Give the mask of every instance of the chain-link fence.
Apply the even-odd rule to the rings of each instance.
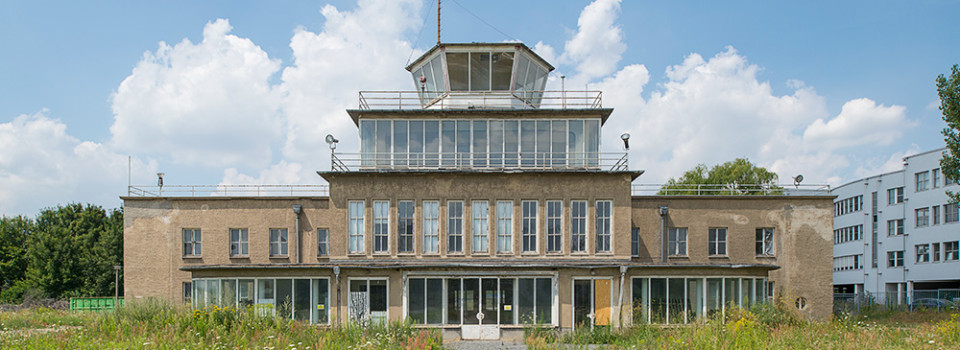
[[[960,289],[941,289],[937,290],[914,290],[911,296],[904,292],[886,292],[872,293],[868,292],[856,293],[834,293],[834,311],[840,313],[851,313],[855,314],[877,312],[900,311],[911,311],[920,309],[946,311],[955,311],[960,309]]]

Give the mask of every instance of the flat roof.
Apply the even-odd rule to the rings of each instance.
[[[461,116],[487,116],[494,115],[513,116],[518,119],[533,116],[547,116],[561,118],[565,116],[574,117],[581,117],[586,114],[599,115],[602,126],[613,112],[613,108],[561,109],[527,109],[493,108],[474,109],[460,108],[452,109],[385,109],[373,110],[351,109],[345,110],[358,127],[360,118],[371,114],[381,116],[385,119],[392,117],[411,118],[418,116],[424,116],[430,118],[443,118],[447,117],[454,118]]]

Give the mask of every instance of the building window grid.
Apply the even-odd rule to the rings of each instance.
[[[942,259],[940,254],[941,250],[941,244],[939,243],[931,243],[932,249],[932,261],[934,262],[938,262]]]
[[[571,201],[571,252],[586,252],[587,248],[586,246],[587,226],[587,201],[579,200]]]
[[[929,226],[930,217],[929,216],[929,208],[928,207],[924,208],[915,209],[915,227],[924,227]]]
[[[329,255],[329,249],[328,251],[329,243],[329,229],[325,228],[319,228],[317,231],[317,256],[325,256]]]
[[[365,228],[364,223],[364,201],[349,201],[348,206],[349,217],[348,228],[348,252],[352,254],[363,254],[365,246],[364,241]]]
[[[422,226],[423,242],[423,253],[439,253],[439,201],[423,201],[423,222]]]
[[[896,188],[892,188],[887,190],[888,201],[888,205],[892,205],[899,204],[904,202],[904,187],[898,187]]]
[[[522,252],[537,252],[537,227],[538,205],[538,201],[521,201],[521,242]]]
[[[887,221],[888,231],[888,236],[893,236],[902,235],[905,233],[904,228],[904,219],[895,219]]]
[[[957,203],[948,203],[943,206],[944,210],[944,223],[954,223],[960,220],[960,205]]]
[[[940,223],[940,211],[941,207],[938,205],[932,207],[932,224],[935,225],[939,225]]]
[[[373,201],[373,225],[374,253],[385,253],[389,252],[389,211],[389,201]]]
[[[863,201],[862,199],[862,195],[858,195],[838,201],[834,203],[834,216],[839,216],[854,212],[862,210]]]
[[[596,238],[597,242],[596,249],[597,252],[611,252],[612,213],[612,201],[606,200],[600,200],[596,202]]]
[[[925,171],[921,172],[915,173],[915,192],[919,192],[928,190],[930,185],[929,186],[930,181],[929,176],[929,171]]]
[[[904,262],[904,251],[891,251],[887,252],[888,263],[887,267],[902,267]]]
[[[472,233],[473,241],[472,250],[476,253],[484,253],[488,252],[489,226],[489,202],[485,201],[474,201],[471,206],[472,214]]]
[[[919,244],[915,246],[915,263],[926,263],[930,262],[930,257],[929,244]]]
[[[936,188],[940,187],[940,184],[941,172],[940,168],[936,168],[932,170],[932,178],[931,185],[932,183],[932,188]]]
[[[687,256],[687,238],[688,228],[668,228],[668,256]]]
[[[546,202],[547,211],[546,234],[547,252],[560,252],[562,249],[562,231],[563,226],[562,222],[563,210],[562,201],[554,200]]]
[[[230,257],[244,257],[248,256],[248,250],[249,246],[248,237],[249,239],[248,229],[230,229]]]
[[[447,201],[447,215],[448,219],[447,226],[447,236],[448,242],[447,251],[450,253],[463,253],[463,229],[464,201]]]
[[[708,254],[711,256],[725,256],[727,253],[726,245],[727,235],[727,228],[709,228],[708,233]]]
[[[775,230],[774,228],[756,228],[756,256],[774,256],[775,254],[774,236]]]
[[[837,272],[841,271],[858,270],[863,270],[863,254],[858,254],[856,255],[852,255],[836,257],[833,260],[833,271]]]
[[[853,241],[860,241],[863,237],[863,225],[854,225],[840,228],[834,230],[834,240],[835,244],[838,244]]]
[[[497,201],[497,253],[509,253],[513,251],[512,219],[513,217],[513,202],[509,201]]]
[[[272,228],[269,230],[270,234],[270,240],[269,244],[270,248],[269,252],[271,257],[280,257],[288,255],[288,230],[285,228]]]
[[[960,241],[954,241],[950,242],[943,242],[944,257],[943,260],[946,261],[958,261],[960,258]]]
[[[200,228],[186,228],[182,230],[183,256],[189,257],[202,256],[202,233]]]
[[[398,253],[412,253],[414,250],[414,225],[415,203],[411,200],[402,200],[398,202],[398,223],[397,227],[398,235]]]

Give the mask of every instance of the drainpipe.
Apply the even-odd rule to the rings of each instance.
[[[295,250],[296,254],[296,263],[301,263],[300,244],[300,218],[302,211],[302,205],[297,204],[293,206],[293,210],[296,215],[294,242],[296,246]]]
[[[342,314],[341,309],[342,311],[341,302],[341,289],[340,270],[340,266],[334,266],[333,269],[335,276],[337,288],[336,292],[337,296],[337,325],[339,326],[341,322]]]
[[[668,241],[666,226],[666,218],[669,211],[667,206],[660,206],[659,211],[661,222],[661,263],[667,263],[668,249],[667,245]]]
[[[625,280],[625,274],[627,271],[627,266],[620,266],[620,283],[618,301],[618,316],[617,323],[619,326],[619,328],[623,328],[622,321],[623,292]]]

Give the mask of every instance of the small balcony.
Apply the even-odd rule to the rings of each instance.
[[[496,153],[489,152],[479,153],[371,153],[333,153],[331,161],[331,170],[343,172],[352,171],[522,171],[629,171],[628,153],[600,153],[596,152],[584,153],[556,153],[518,152]]]

